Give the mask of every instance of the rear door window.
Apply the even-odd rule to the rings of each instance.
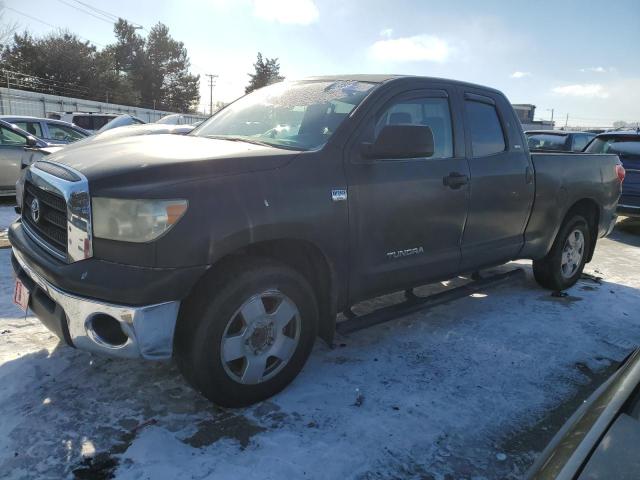
[[[494,105],[474,100],[465,100],[465,107],[468,126],[471,137],[472,151],[473,157],[480,157],[494,154],[505,151],[506,147],[506,143],[503,131],[497,111]]]
[[[49,137],[50,139],[71,142],[84,138],[86,137],[83,135],[79,132],[69,127],[62,125],[52,123],[48,123]]]
[[[41,126],[39,122],[21,121],[11,122],[19,128],[39,138],[43,138]]]

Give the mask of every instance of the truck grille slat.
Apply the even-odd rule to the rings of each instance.
[[[30,183],[27,183],[25,190],[33,197],[37,197],[41,203],[44,203],[56,210],[65,214],[67,209],[65,200],[61,197],[45,190],[41,189]]]
[[[36,236],[49,247],[60,254],[60,256],[66,256],[68,238],[67,235],[67,211],[65,199],[60,195],[43,189],[27,181],[25,187],[22,216],[23,221]],[[38,199],[39,205],[39,216],[37,221],[34,220],[32,209],[32,204],[34,199]]]

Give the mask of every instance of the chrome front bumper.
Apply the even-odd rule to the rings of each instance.
[[[181,301],[174,301],[135,307],[112,304],[82,297],[62,291],[33,271],[18,250],[13,247],[13,253],[24,273],[64,311],[71,341],[78,349],[125,358],[142,358],[152,360],[169,359],[172,355],[174,330]],[[91,327],[91,322],[98,315],[108,315],[116,320],[127,339],[122,345],[113,345],[103,340]]]

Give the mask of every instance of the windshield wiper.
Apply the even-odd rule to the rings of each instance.
[[[251,138],[241,137],[236,136],[214,135],[206,135],[207,138],[217,139],[238,142],[243,142],[257,145],[283,149],[287,150],[306,151],[307,149],[300,147],[291,146],[287,145],[277,144],[266,142]]]

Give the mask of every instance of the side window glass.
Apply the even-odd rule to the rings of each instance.
[[[53,139],[63,141],[75,141],[84,138],[84,136],[72,129],[63,125],[48,123],[49,135],[52,140]]]
[[[385,126],[403,124],[427,126],[431,128],[434,140],[434,154],[431,158],[451,158],[453,154],[453,137],[451,117],[448,100],[444,98],[419,98],[415,99],[400,100],[385,108],[376,118],[373,135],[374,140]]]
[[[504,135],[498,115],[495,106],[481,102],[470,100],[466,100],[465,105],[468,127],[471,135],[472,151],[473,157],[478,157],[485,156],[501,152],[505,150],[506,146]]]
[[[589,138],[585,135],[579,134],[574,136],[573,146],[572,150],[577,152],[581,152],[586,146],[588,142]]]
[[[22,146],[26,145],[26,138],[4,127],[0,127],[0,144],[6,146]]]
[[[19,128],[39,138],[42,138],[42,134],[41,125],[37,122],[29,122],[21,121],[19,122],[11,122]]]
[[[93,122],[93,118],[90,116],[79,115],[73,117],[73,123],[82,128],[88,130],[92,130],[94,129]]]

